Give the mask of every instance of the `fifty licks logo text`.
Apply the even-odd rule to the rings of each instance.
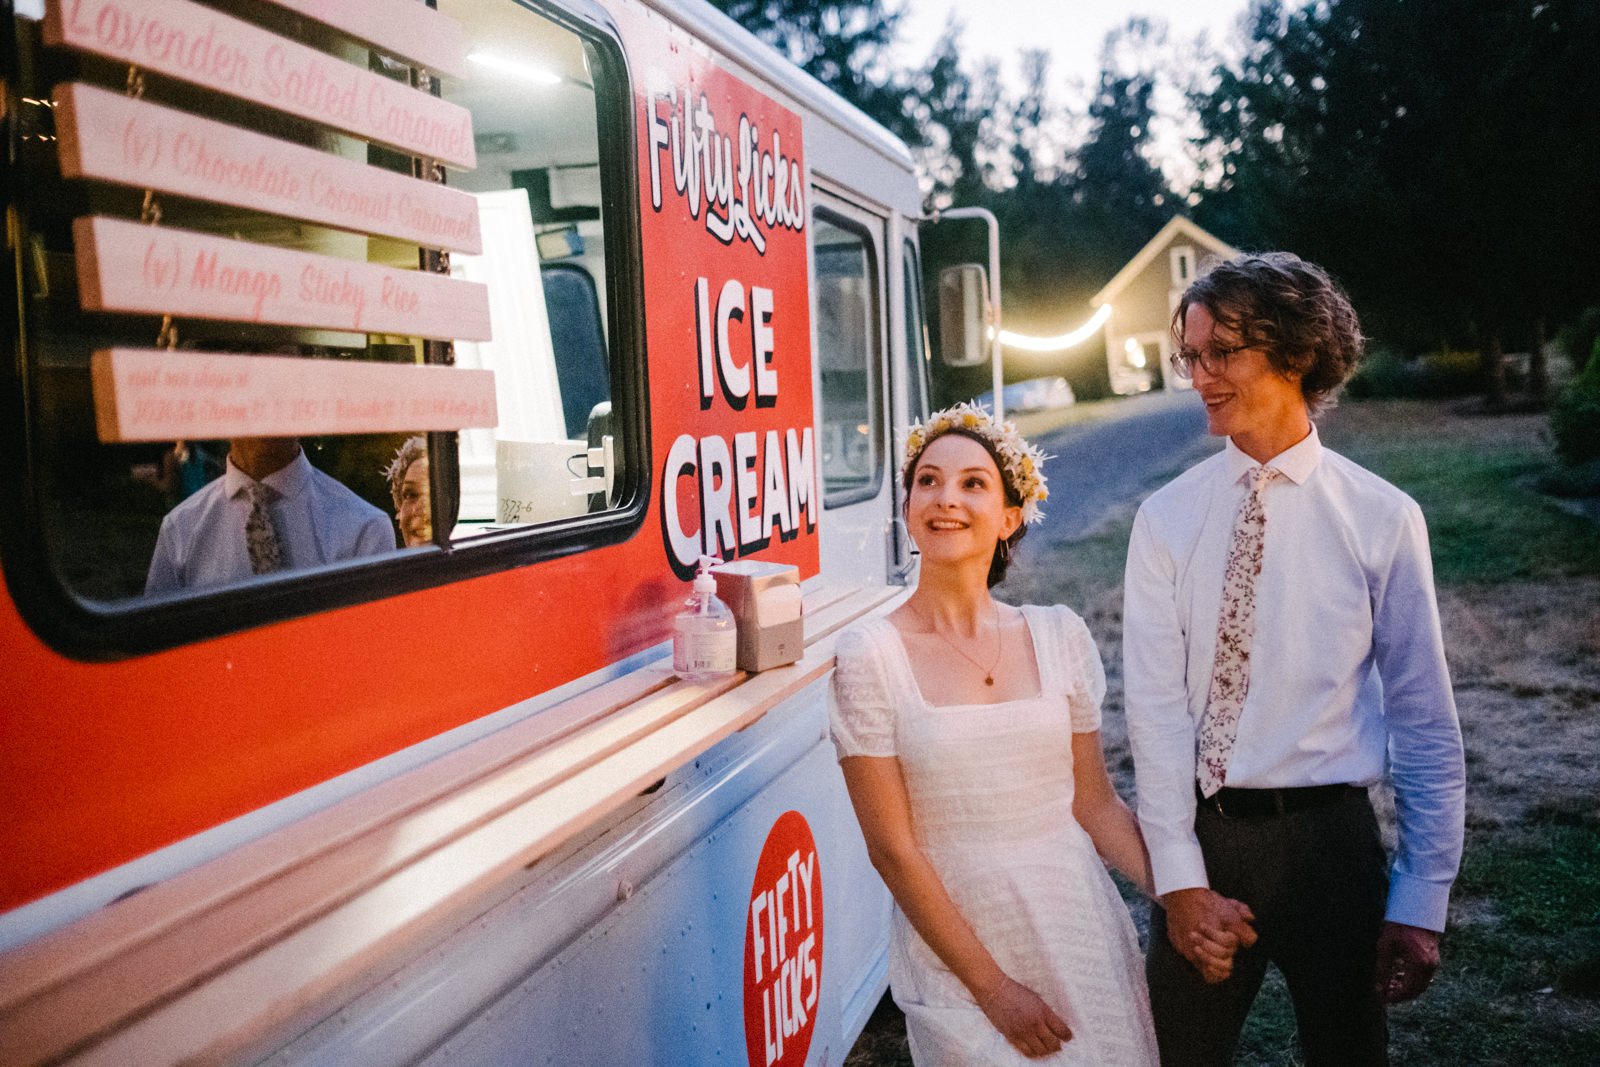
[[[691,218],[703,217],[708,231],[725,245],[737,238],[747,241],[759,253],[765,254],[766,232],[780,226],[799,232],[805,225],[804,177],[800,162],[784,153],[779,133],[774,129],[764,146],[759,127],[741,112],[734,135],[720,130],[706,94],[675,90],[649,93],[649,148],[651,204],[658,213],[662,208],[662,156],[669,157],[673,189],[686,202]]]

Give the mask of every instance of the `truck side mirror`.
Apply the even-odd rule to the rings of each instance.
[[[993,307],[990,300],[987,273],[981,265],[966,263],[946,267],[940,271],[938,283],[939,317],[939,358],[948,367],[973,367],[986,363],[990,357],[990,331],[993,327]]]

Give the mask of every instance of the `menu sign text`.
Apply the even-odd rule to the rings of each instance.
[[[477,254],[483,250],[477,201],[468,193],[84,84],[74,83],[58,88],[56,118],[63,176],[123,184],[270,213],[359,232],[380,234],[427,246]]]
[[[95,352],[91,363],[98,435],[106,443],[265,436],[439,431],[495,426],[498,417],[492,371],[443,366],[160,350],[110,349]]]
[[[491,334],[487,287],[463,280],[104,217],[84,217],[73,224],[81,304],[84,310],[155,314],[449,339],[490,340]]]
[[[476,164],[471,115],[466,109],[217,11],[185,0],[49,0],[43,31],[47,44],[73,47],[154,71],[205,88],[261,104],[421,156],[468,168]]]

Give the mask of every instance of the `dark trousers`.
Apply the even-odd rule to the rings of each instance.
[[[1195,823],[1212,889],[1248,904],[1256,916],[1257,945],[1238,953],[1230,979],[1210,986],[1168,942],[1164,909],[1153,907],[1147,973],[1158,1041],[1163,1067],[1224,1067],[1233,1061],[1242,1028],[1270,962],[1278,967],[1287,982],[1308,1067],[1358,1067],[1388,1064],[1386,1010],[1373,989],[1376,940],[1382,924],[1387,890],[1386,862],[1373,810],[1364,793],[1355,790],[1329,805],[1283,814],[1249,818],[1229,818],[1202,804]]]

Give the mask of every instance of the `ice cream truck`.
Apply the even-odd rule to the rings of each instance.
[[[927,218],[908,148],[706,4],[670,0],[9,0],[0,81],[4,138],[6,360],[0,387],[0,1064],[840,1064],[884,991],[889,899],[866,858],[828,738],[827,689],[838,632],[897,603],[916,568],[899,516],[895,430],[922,415],[942,367],[998,361],[995,247],[935,265],[920,251],[931,228],[975,223]],[[701,558],[765,565],[790,591],[757,598],[739,625],[797,627],[803,638],[781,664],[693,682],[674,674],[669,635]]]

